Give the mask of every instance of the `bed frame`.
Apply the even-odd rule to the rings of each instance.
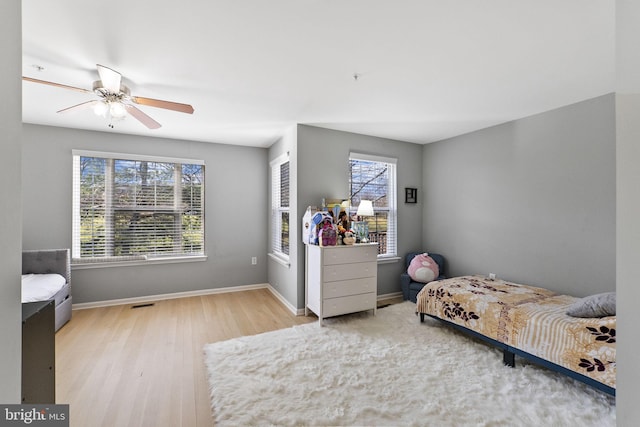
[[[22,253],[22,274],[47,274],[54,273],[59,274],[65,278],[66,282],[65,286],[54,296],[55,304],[55,331],[57,331],[72,318],[72,304],[70,256],[70,249],[47,249],[45,250],[24,250]]]
[[[468,328],[430,314],[420,313],[420,322],[424,322],[425,315],[444,323],[464,333],[481,340],[503,351],[503,360],[504,364],[511,367],[515,367],[515,355],[519,356],[536,364],[565,375],[571,378],[582,382],[612,396],[616,396],[616,389],[586,376],[536,356],[500,342]]]

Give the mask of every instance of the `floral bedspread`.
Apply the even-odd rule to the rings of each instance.
[[[578,298],[556,294],[546,289],[498,280],[490,280],[480,276],[464,276],[428,283],[417,296],[417,312],[429,314],[460,325],[503,343],[559,365],[614,388],[616,379],[615,342],[616,317],[590,318],[575,318],[565,314],[567,307]]]

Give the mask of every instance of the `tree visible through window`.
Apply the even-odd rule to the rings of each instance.
[[[142,158],[126,159],[102,156],[74,155],[74,192],[73,257],[84,261],[97,260],[101,261],[194,255],[204,255],[204,164]]]
[[[396,203],[396,161],[393,159],[363,154],[351,153],[349,161],[349,176],[351,207],[351,214],[355,215],[361,200],[372,200],[375,216],[360,218],[368,223],[369,233],[368,239],[372,242],[378,242],[379,256],[395,256],[397,252],[396,247],[396,220],[397,216]]]

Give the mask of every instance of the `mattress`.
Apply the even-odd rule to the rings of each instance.
[[[428,283],[417,296],[417,312],[432,315],[467,328],[508,346],[538,357],[615,388],[616,362],[616,316],[599,318],[577,318],[566,315],[567,308],[578,298],[565,295],[559,295],[546,289],[498,280],[489,280],[481,276],[464,276]]]
[[[22,303],[41,301],[52,299],[56,300],[56,305],[60,304],[69,293],[64,290],[68,289],[65,278],[59,274],[22,274]]]
[[[511,309],[517,306],[542,300],[557,294],[545,289],[529,286],[516,284],[501,280],[490,281],[480,276],[463,276],[429,283],[420,292],[417,299],[417,311],[421,313],[430,314],[466,327],[502,343],[509,344],[513,335],[513,324]]]

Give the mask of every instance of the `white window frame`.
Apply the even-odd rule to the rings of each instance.
[[[282,252],[282,213],[289,213],[289,230],[287,252],[291,250],[291,218],[290,214],[291,194],[291,166],[288,152],[284,153],[270,162],[271,176],[271,222],[272,226],[271,235],[271,253],[276,259],[286,265],[288,265],[290,258],[289,253]],[[281,166],[289,162],[289,184],[287,197],[289,201],[287,206],[282,206],[281,189]]]
[[[107,152],[80,150],[72,150],[73,162],[72,220],[72,263],[74,268],[91,268],[121,266],[155,263],[171,263],[180,262],[203,261],[207,259],[205,251],[205,234],[204,230],[205,222],[204,177],[203,177],[201,206],[202,212],[202,234],[203,242],[202,253],[195,254],[183,253],[175,253],[163,256],[145,255],[121,256],[108,256],[93,258],[81,258],[80,253],[81,249],[80,186],[80,157],[90,157],[119,160],[143,161],[163,163],[206,165],[204,160],[178,158]]]
[[[387,195],[388,207],[378,207],[374,202],[374,212],[387,212],[387,225],[386,252],[378,254],[378,260],[389,260],[397,258],[397,239],[398,235],[397,228],[397,159],[389,157],[362,153],[354,152],[349,153],[349,163],[353,160],[381,163],[385,163],[387,166],[388,179],[387,184]],[[351,215],[355,215],[358,207],[351,202]],[[352,191],[349,187],[349,195],[350,201],[352,196]],[[349,186],[350,188],[352,178],[350,174],[349,179]]]

